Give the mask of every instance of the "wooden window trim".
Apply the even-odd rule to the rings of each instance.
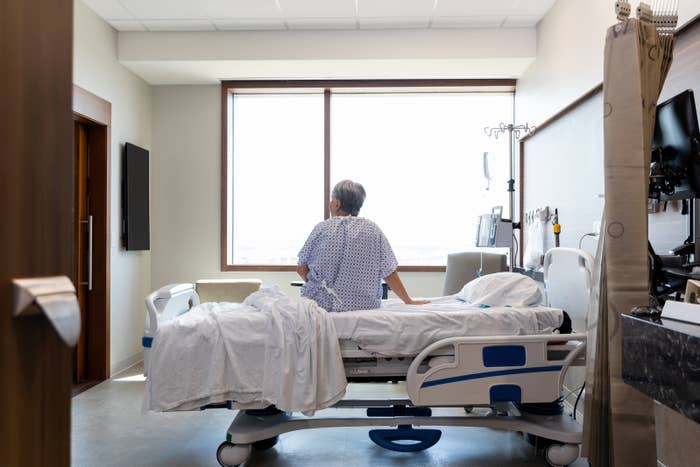
[[[294,272],[297,266],[289,265],[240,265],[228,263],[230,245],[228,227],[230,223],[228,204],[228,155],[230,142],[228,133],[230,97],[236,89],[284,89],[305,88],[323,90],[324,96],[324,218],[328,217],[328,205],[330,193],[330,103],[331,89],[356,88],[439,88],[444,87],[467,88],[498,88],[514,88],[516,83],[515,79],[381,79],[377,80],[238,80],[221,81],[221,158],[220,225],[221,271]],[[445,272],[446,266],[399,266],[399,272]]]

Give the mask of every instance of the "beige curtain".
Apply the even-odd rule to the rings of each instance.
[[[603,233],[597,254],[595,280],[598,286],[591,301],[588,324],[589,335],[584,424],[584,452],[593,467],[618,466],[656,466],[656,458],[653,401],[623,382],[621,376],[621,352],[620,315],[628,312],[635,306],[648,305],[649,297],[647,246],[647,190],[656,103],[671,60],[673,36],[660,36],[653,25],[632,18],[609,28],[606,38],[604,68],[604,126],[605,204]]]

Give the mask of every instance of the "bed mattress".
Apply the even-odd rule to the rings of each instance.
[[[563,323],[563,313],[560,309],[545,307],[498,307],[484,308],[474,307],[452,297],[433,298],[431,303],[419,306],[403,304],[400,300],[387,301],[382,308],[330,314],[339,339],[352,341],[365,351],[384,356],[413,356],[429,345],[444,338],[468,336],[526,335],[551,333]]]

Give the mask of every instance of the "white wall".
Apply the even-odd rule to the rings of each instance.
[[[557,112],[603,81],[603,57],[606,29],[615,23],[614,4],[613,0],[591,0],[584,2],[577,0],[558,0],[537,26],[537,58],[518,81],[516,91],[516,122],[522,123],[526,122],[537,125]],[[683,25],[700,13],[700,0],[679,0],[679,25]],[[634,9],[638,2],[631,2]]]
[[[187,86],[155,86],[153,96],[152,195],[152,269],[151,282],[154,288],[173,282],[189,282],[202,278],[259,278],[266,282],[278,284],[289,293],[298,295],[299,291],[288,284],[300,278],[293,272],[220,272],[220,136],[221,116],[220,87],[216,85]],[[409,292],[415,296],[434,296],[441,294],[444,273],[402,273],[401,276]]]
[[[148,149],[151,147],[151,90],[148,84],[117,62],[117,32],[79,0],[75,0],[74,5],[74,63],[73,80],[75,84],[112,103],[111,150],[111,235],[110,262],[111,288],[110,311],[111,315],[110,364],[113,373],[141,359],[142,351],[140,339],[143,332],[144,312],[143,298],[151,291],[151,252],[127,252],[121,247],[120,236],[121,215],[120,196],[122,149],[126,141]]]
[[[412,78],[514,78],[521,75],[535,58],[536,33],[534,28],[497,29],[363,30],[325,30],[197,32],[122,32],[119,36],[119,61],[154,85],[179,84],[216,84],[222,79],[333,79]]]

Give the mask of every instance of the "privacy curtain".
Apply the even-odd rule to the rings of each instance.
[[[597,254],[594,289],[588,323],[589,332],[584,425],[584,453],[593,467],[618,466],[656,466],[654,415],[653,401],[623,382],[621,375],[621,351],[620,316],[635,307],[649,305],[649,278],[647,250],[648,233],[647,218],[648,179],[656,104],[671,61],[673,35],[660,35],[651,23],[629,18],[607,29],[604,65],[604,139],[605,203],[603,233]]]

